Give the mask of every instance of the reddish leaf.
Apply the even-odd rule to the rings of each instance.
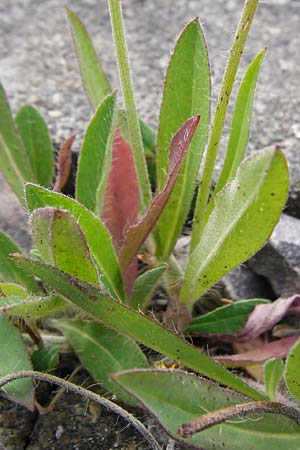
[[[256,305],[253,311],[250,315],[245,325],[242,330],[236,333],[226,334],[203,334],[203,336],[212,337],[217,340],[221,340],[231,342],[237,341],[240,342],[246,342],[254,339],[263,333],[269,330],[285,316],[289,314],[295,314],[300,313],[300,295],[295,295],[288,298],[281,298],[271,303]]]
[[[137,223],[130,227],[126,233],[124,242],[120,254],[120,262],[121,268],[125,269],[136,254],[143,243],[151,231],[161,214],[169,198],[182,165],[183,161],[200,119],[199,114],[188,119],[177,132],[174,136],[170,145],[169,161],[170,171],[163,190],[157,194],[150,205],[142,218]]]
[[[139,190],[132,152],[130,146],[123,138],[119,129],[117,129],[112,148],[112,162],[108,179],[104,194],[103,207],[101,218],[111,233],[113,242],[118,255],[124,240],[125,230],[138,220]],[[124,281],[127,295],[129,296],[135,280],[138,274],[138,264],[136,258],[127,269],[124,274]]]
[[[57,167],[57,172],[54,186],[52,191],[60,192],[63,188],[67,181],[70,174],[72,161],[71,158],[71,148],[75,138],[75,135],[71,135],[62,145],[61,144],[56,163]]]
[[[257,364],[261,364],[268,360],[272,358],[285,358],[288,354],[291,348],[299,338],[299,336],[292,336],[259,346],[256,349],[247,351],[243,353],[233,355],[219,356],[213,359],[224,364],[230,367],[241,367],[249,365]]]

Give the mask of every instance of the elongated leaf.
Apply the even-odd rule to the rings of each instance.
[[[23,143],[15,127],[7,100],[2,86],[0,83],[0,115],[1,119],[0,124],[0,169],[8,182],[21,201],[24,199],[23,188],[23,183],[26,181],[31,181],[33,177],[28,157],[25,150]]]
[[[94,110],[96,110],[98,106],[103,99],[110,91],[110,87],[103,71],[98,61],[93,45],[87,32],[84,26],[77,15],[73,11],[66,7],[66,10],[71,29],[74,44],[77,56],[83,84],[89,100]]]
[[[47,263],[52,263],[65,272],[78,278],[97,286],[99,283],[97,272],[93,261],[84,235],[80,227],[71,214],[65,211],[47,207],[37,209],[32,213],[31,218],[33,233],[33,239],[36,247]]]
[[[101,280],[107,289],[114,295],[123,300],[125,297],[122,278],[116,254],[112,242],[111,236],[102,222],[82,205],[72,199],[61,194],[55,193],[32,184],[26,184],[26,198],[29,211],[31,212],[35,209],[48,206],[69,211],[75,218],[82,230],[86,238],[90,251],[102,275]]]
[[[7,318],[0,316],[0,376],[2,377],[18,370],[31,370],[32,368],[19,332],[11,323]],[[14,381],[6,385],[3,389],[7,396],[16,402],[21,404],[33,412],[34,407],[33,402],[33,388],[32,381],[28,379],[23,379],[21,380]]]
[[[132,308],[139,309],[143,310],[148,304],[153,294],[157,284],[159,280],[167,268],[167,264],[163,264],[159,266],[149,270],[142,274],[137,278],[133,287],[132,293],[130,299],[130,305]]]
[[[56,164],[57,170],[55,181],[53,189],[56,192],[61,192],[65,185],[66,185],[70,175],[72,167],[72,146],[75,139],[75,135],[72,135],[61,144],[57,158]]]
[[[0,280],[20,284],[27,288],[29,291],[36,290],[37,286],[33,276],[25,272],[19,267],[17,267],[14,261],[8,258],[9,253],[22,253],[20,249],[14,241],[8,236],[4,233],[0,231]]]
[[[283,375],[284,368],[284,364],[282,359],[271,358],[264,365],[264,379],[265,391],[269,398],[273,401],[277,401],[277,394],[276,396],[277,387]]]
[[[212,412],[231,405],[242,404],[250,400],[227,389],[222,388],[216,384],[182,371],[150,370],[136,370],[113,374],[112,379],[141,402],[158,420],[169,434],[176,440],[183,440],[178,434],[178,430],[182,423],[198,418],[208,412]],[[229,421],[203,431],[184,440],[187,445],[208,450],[224,449],[231,450],[264,450],[268,448],[279,450],[286,448],[293,450],[299,450],[299,439],[300,427],[293,421],[281,415],[261,414],[254,416],[248,417],[241,421]]]
[[[33,181],[46,187],[50,187],[54,174],[54,150],[50,138],[46,122],[38,111],[33,106],[23,106],[18,112],[15,119],[19,132],[23,140],[30,164],[33,175]]]
[[[215,207],[209,218],[200,241],[191,254],[186,270],[181,296],[181,300],[190,305],[225,274],[240,264],[256,252],[264,243],[270,235],[278,220],[286,200],[288,189],[288,172],[285,159],[278,149],[266,149],[249,158],[241,165],[234,180],[215,197]]]
[[[250,64],[242,81],[238,93],[234,112],[231,124],[231,128],[227,151],[223,167],[216,187],[213,194],[215,194],[221,190],[229,180],[233,178],[238,168],[244,157],[248,143],[255,90],[257,80],[262,62],[267,49],[263,49]]]
[[[164,210],[168,201],[174,186],[190,143],[197,129],[199,121],[199,116],[193,116],[186,121],[178,130],[171,141],[169,158],[170,170],[168,177],[163,188],[155,197],[143,216],[138,223],[130,227],[126,234],[123,246],[120,253],[120,266],[125,269],[133,257],[138,251],[140,247],[146,239],[160,216]]]
[[[293,347],[290,352],[286,361],[284,376],[285,382],[290,392],[297,401],[300,402],[300,340],[298,340]]]
[[[116,94],[114,93],[107,96],[100,105],[91,120],[85,133],[78,164],[76,184],[76,199],[92,211],[96,211],[100,213],[102,209],[103,194],[107,179],[111,160],[111,153],[113,122],[114,113],[116,101]]]
[[[272,358],[285,358],[288,354],[291,348],[294,344],[297,339],[297,336],[291,336],[267,343],[259,346],[254,349],[249,350],[242,353],[231,355],[227,355],[217,356],[213,359],[222,363],[228,367],[245,367],[249,365],[254,365],[261,364]]]
[[[191,144],[179,177],[169,202],[160,219],[158,225],[160,238],[158,250],[159,257],[165,260],[171,253],[184,224],[193,196],[201,158],[206,139],[209,122],[210,110],[210,72],[206,44],[203,32],[197,18],[187,25],[179,38],[171,58],[166,77],[163,98],[160,112],[157,142],[157,178],[158,190],[162,190],[169,172],[169,148],[172,137],[184,122],[193,115],[201,115],[201,121]]]
[[[139,367],[141,368],[149,366],[146,358],[136,343],[127,337],[114,330],[110,329],[99,323],[79,320],[65,320],[56,322],[57,329],[61,330],[76,353],[84,367],[88,370],[96,382],[103,384],[107,390],[114,392],[118,397],[130,403],[134,403],[133,399],[121,389],[112,382],[108,376],[111,372]]]
[[[187,328],[187,332],[203,334],[214,333],[219,334],[223,334],[239,332],[247,322],[249,315],[257,304],[264,303],[268,303],[268,301],[261,299],[251,299],[249,300],[243,300],[237,301],[231,304],[220,307],[204,315],[193,318]]]
[[[14,255],[15,260],[22,266],[33,273],[49,286],[71,301],[77,306],[104,323],[138,342],[175,360],[195,371],[231,387],[257,400],[265,398],[264,396],[208,357],[197,348],[192,346],[157,323],[110,297],[94,287],[73,278],[55,268],[46,265],[36,260],[29,259],[19,255]]]
[[[70,308],[70,304],[57,295],[49,296],[41,297],[43,296],[29,296],[23,297],[15,295],[0,298],[0,313],[6,313],[12,316],[20,317],[26,319],[37,319],[51,315],[54,315],[58,313],[66,310]]]
[[[18,284],[14,283],[4,282],[0,282],[0,297],[15,296],[17,296],[24,297],[28,295],[28,291],[22,286]]]

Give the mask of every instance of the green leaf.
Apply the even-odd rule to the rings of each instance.
[[[186,26],[178,40],[167,71],[165,86],[160,113],[157,143],[157,175],[158,191],[162,189],[169,171],[169,163],[168,158],[169,146],[173,136],[180,126],[191,116],[200,114],[201,120],[191,144],[183,167],[167,206],[159,221],[158,226],[160,238],[157,252],[160,259],[167,259],[171,253],[184,224],[193,196],[203,150],[206,141],[210,112],[210,72],[205,38],[198,19],[194,19]]]
[[[0,115],[1,119],[0,124],[0,169],[7,181],[21,201],[23,202],[24,197],[23,188],[23,183],[26,181],[31,181],[33,176],[28,158],[22,141],[16,129],[5,94],[4,89],[0,83]]]
[[[62,194],[52,192],[38,186],[31,184],[27,184],[25,188],[28,208],[30,212],[38,208],[49,206],[69,211],[75,218],[84,233],[86,240],[95,262],[103,276],[101,280],[107,289],[114,295],[123,300],[125,299],[123,283],[118,261],[112,242],[112,238],[106,228],[100,220],[82,205],[76,201]]]
[[[33,352],[31,356],[32,363],[34,370],[42,372],[50,372],[56,369],[59,361],[59,354],[62,346],[59,344],[54,344],[49,346],[41,348]]]
[[[0,316],[0,377],[4,376],[19,370],[30,370],[32,369],[30,361],[26,352],[19,332],[6,317]],[[33,387],[31,379],[20,379],[7,384],[3,389],[7,396],[16,402],[21,404],[33,412],[34,407],[33,400]]]
[[[299,403],[300,401],[300,339],[292,348],[287,358],[285,367],[284,376],[285,382],[290,392]]]
[[[283,375],[284,365],[282,359],[273,358],[269,360],[264,364],[264,379],[265,391],[270,400],[275,401],[277,400],[276,390],[279,383]]]
[[[138,346],[134,341],[114,330],[110,329],[99,323],[87,321],[75,320],[62,320],[55,323],[56,327],[63,332],[66,338],[75,351],[84,367],[88,370],[96,382],[103,384],[107,390],[111,391],[126,402],[135,403],[131,397],[113,383],[108,376],[111,372],[139,367],[148,367],[147,359]]]
[[[99,216],[101,212],[104,190],[108,176],[111,160],[113,130],[114,126],[113,121],[114,113],[116,102],[116,92],[105,98],[98,108],[95,114],[92,118],[85,133],[82,146],[80,153],[78,165],[76,183],[76,199],[87,207],[90,211],[96,211]]]
[[[254,254],[265,242],[270,235],[279,218],[286,200],[288,189],[288,172],[286,162],[281,152],[277,149],[265,149],[247,159],[241,165],[234,180],[228,185],[216,196],[214,210],[210,215],[200,241],[190,255],[180,296],[184,303],[192,305],[201,295],[224,275]]]
[[[231,387],[255,399],[260,400],[265,398],[264,396],[208,357],[197,348],[191,345],[156,322],[126,306],[122,303],[110,298],[99,290],[92,286],[75,279],[50,266],[45,265],[37,260],[28,259],[20,255],[13,256],[20,265],[33,273],[49,286],[71,301],[77,306],[101,322],[144,345],[178,362],[195,371]]]
[[[216,384],[209,381],[181,371],[151,370],[137,370],[118,373],[111,376],[114,380],[137,399],[153,414],[172,437],[196,448],[204,448],[208,450],[224,449],[231,450],[264,450],[268,449],[279,450],[286,448],[290,450],[298,450],[300,427],[293,421],[281,415],[269,414],[262,414],[226,422],[203,431],[183,440],[177,433],[178,428],[184,423],[197,418],[207,413],[232,405],[246,403],[249,399],[227,389],[222,388]]]
[[[17,114],[15,120],[20,134],[23,140],[33,174],[32,181],[45,186],[48,187],[52,184],[54,173],[54,152],[48,130],[46,122],[38,111],[31,106],[23,106]]]
[[[137,278],[134,284],[130,300],[130,306],[135,309],[145,309],[151,299],[157,284],[163,274],[167,268],[167,264],[161,264],[161,265],[152,269],[148,270]]]
[[[71,28],[72,36],[78,60],[81,75],[84,87],[88,98],[94,110],[95,110],[103,99],[110,91],[110,87],[103,71],[98,61],[97,56],[90,38],[84,26],[78,16],[73,11],[66,7],[66,11]]]
[[[249,300],[243,300],[237,301],[231,304],[220,307],[206,314],[193,318],[187,328],[186,332],[197,333],[215,333],[220,334],[235,333],[241,330],[247,321],[250,313],[251,313],[257,304],[268,303],[268,300],[258,299],[251,299]]]
[[[99,285],[98,275],[93,261],[84,235],[80,227],[71,214],[65,211],[47,207],[37,209],[31,214],[31,219],[33,234],[33,239],[36,247],[41,255],[47,263],[51,263],[65,272],[96,286]]]
[[[17,267],[14,261],[8,258],[9,253],[22,253],[22,252],[15,242],[8,236],[4,233],[0,231],[0,280],[20,284],[27,288],[29,291],[36,290],[37,286],[35,281],[33,277],[29,274],[25,272],[19,267]]]
[[[17,296],[24,297],[28,295],[28,291],[22,286],[18,284],[6,282],[0,282],[0,297],[15,296]],[[1,301],[0,299],[0,303],[1,305]]]
[[[218,192],[225,186],[228,181],[234,177],[237,170],[244,157],[246,149],[248,144],[255,90],[257,80],[263,59],[267,49],[263,49],[250,64],[242,81],[238,93],[232,120],[230,129],[231,129],[225,160],[214,194]]]
[[[70,307],[69,303],[64,300],[60,297],[56,295],[52,296],[47,296],[43,297],[39,296],[32,296],[22,297],[14,295],[9,296],[0,298],[0,313],[6,313],[12,316],[20,317],[26,319],[37,319],[58,313],[64,311]]]

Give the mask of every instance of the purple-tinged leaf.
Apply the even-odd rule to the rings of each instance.
[[[56,192],[60,192],[63,188],[67,181],[70,174],[71,168],[71,148],[75,138],[75,135],[72,135],[64,142],[62,144],[59,151],[57,159],[57,173],[53,190]]]
[[[228,367],[242,367],[250,365],[262,364],[273,357],[278,359],[285,358],[288,354],[290,350],[300,336],[292,336],[275,341],[264,344],[252,350],[246,351],[247,352],[231,355],[225,355],[214,357],[214,361],[215,360],[224,364]]]
[[[199,115],[190,118],[184,123],[176,133],[173,138],[170,145],[169,160],[170,171],[163,189],[154,198],[152,202],[139,222],[129,228],[126,234],[124,243],[120,253],[120,262],[121,268],[125,269],[131,260],[137,252],[153,228],[164,209],[171,194],[188,148],[196,130],[200,119]]]
[[[266,331],[271,329],[276,324],[285,316],[288,314],[300,313],[300,295],[295,295],[288,298],[280,298],[272,303],[256,305],[253,311],[250,315],[243,329],[237,333],[225,334],[214,334],[213,337],[219,340],[227,341],[231,342],[235,341],[242,342],[246,342],[254,339]]]

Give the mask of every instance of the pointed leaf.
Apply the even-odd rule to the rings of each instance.
[[[84,235],[80,227],[71,214],[65,211],[52,208],[39,208],[32,213],[31,218],[33,233],[33,238],[35,245],[43,258],[45,253],[45,261],[52,263],[57,267],[67,273],[92,284],[96,286],[99,285],[97,272],[93,261]],[[44,232],[48,227],[48,233]]]
[[[83,231],[94,260],[103,276],[101,280],[107,289],[114,295],[123,300],[125,297],[121,272],[110,234],[100,220],[89,211],[85,207],[74,200],[64,195],[52,192],[32,184],[26,184],[26,198],[29,211],[32,212],[34,209],[48,206],[69,211],[74,217]]]
[[[220,362],[228,367],[245,367],[251,365],[261,364],[268,360],[272,358],[285,358],[297,339],[294,335],[290,337],[284,338],[271,342],[261,345],[252,350],[249,350],[245,352],[232,355],[227,355],[217,356],[213,359]]]
[[[111,372],[139,367],[148,367],[147,359],[135,342],[125,336],[114,330],[110,329],[99,323],[87,321],[75,320],[62,320],[55,323],[56,327],[63,333],[68,341],[75,351],[84,367],[89,371],[95,381],[104,385],[107,390],[112,392],[125,401],[131,403],[135,403],[131,397],[113,383],[108,376]]]
[[[200,417],[209,412],[217,411],[228,406],[246,403],[250,400],[207,380],[185,372],[174,370],[170,371],[164,370],[132,370],[119,373],[113,375],[111,378],[142,403],[158,420],[171,437],[195,448],[209,450],[223,449],[232,450],[264,450],[268,448],[279,450],[286,448],[293,450],[298,450],[300,427],[293,421],[281,415],[273,414],[264,414],[248,417],[244,420],[229,421],[205,430],[183,440],[178,433],[179,427],[184,423]]]
[[[32,353],[31,358],[34,370],[42,372],[50,372],[55,370],[58,364],[59,360],[59,354],[62,346],[59,344],[54,344],[49,346],[41,348],[37,350]]]
[[[292,348],[287,358],[286,363],[284,375],[285,382],[290,392],[296,400],[298,402],[300,402],[300,341],[299,339]]]
[[[36,260],[29,259],[19,255],[14,255],[14,259],[23,267],[32,272],[46,284],[74,303],[78,307],[82,309],[100,321],[142,344],[169,357],[195,371],[231,387],[257,400],[264,399],[264,396],[208,357],[197,348],[192,346],[154,321],[111,298],[100,290],[92,286],[82,282]]]
[[[255,253],[265,242],[270,235],[280,216],[283,207],[285,203],[288,190],[288,172],[285,159],[279,150],[266,149],[249,158],[241,165],[234,180],[215,197],[215,207],[209,218],[199,243],[191,253],[186,270],[181,296],[181,300],[190,305],[225,274],[243,262]]]
[[[138,223],[130,227],[126,234],[124,244],[120,253],[120,265],[124,270],[137,252],[151,231],[160,216],[164,210],[173,189],[187,150],[197,128],[200,118],[199,116],[193,116],[186,121],[175,134],[170,145],[170,152],[169,157],[170,171],[164,187],[155,197],[143,216]]]
[[[199,316],[193,318],[188,326],[186,331],[190,333],[205,334],[211,333],[220,334],[225,334],[239,332],[246,323],[250,314],[258,303],[268,303],[268,300],[258,299],[251,299],[249,300],[243,300],[237,301],[231,304],[220,307],[206,314]]]
[[[218,192],[225,186],[228,181],[234,177],[237,170],[244,157],[246,149],[248,144],[254,97],[256,84],[262,62],[267,49],[263,49],[250,64],[242,81],[238,93],[232,120],[230,129],[231,129],[225,160],[214,194]]]
[[[152,269],[148,270],[137,278],[134,284],[132,292],[130,299],[130,306],[135,309],[139,309],[144,310],[148,304],[153,294],[157,284],[159,280],[167,268],[167,264],[161,264],[161,265]]]
[[[119,129],[118,129],[113,141],[112,156],[112,161],[108,179],[105,189],[103,207],[101,218],[111,234],[115,248],[118,252],[123,242],[125,229],[136,222],[138,214],[139,194],[138,182],[137,178],[131,149],[129,145],[123,138]]]
[[[277,401],[277,394],[276,396],[277,387],[283,375],[284,368],[284,364],[282,359],[271,358],[264,365],[264,379],[265,391],[269,398],[273,401]]]
[[[33,177],[28,157],[25,150],[23,143],[15,127],[7,100],[2,86],[0,83],[0,115],[1,119],[0,124],[0,169],[8,182],[21,201],[24,199],[23,184],[26,181],[31,181]]]
[[[15,242],[11,240],[9,236],[2,232],[0,232],[0,280],[20,284],[27,288],[29,291],[36,290],[37,286],[33,276],[23,271],[20,267],[16,266],[15,262],[7,257],[11,253],[22,253],[20,249]]]
[[[158,190],[162,190],[170,170],[169,165],[169,148],[172,137],[181,125],[192,115],[201,115],[201,122],[190,145],[189,150],[169,202],[160,219],[158,226],[160,237],[160,244],[157,252],[160,258],[166,260],[171,253],[184,224],[193,196],[200,163],[209,125],[210,107],[210,72],[205,38],[198,20],[196,17],[186,26],[178,40],[170,61],[166,76],[163,98],[160,112],[157,142],[157,178]]]
[[[72,163],[71,148],[75,139],[75,135],[72,135],[64,142],[62,144],[59,151],[56,164],[57,168],[57,172],[55,181],[53,189],[55,192],[59,192],[63,189],[67,182],[71,172]]]
[[[70,304],[57,295],[41,297],[42,296],[25,296],[27,297],[14,296],[9,296],[0,298],[0,313],[6,313],[11,316],[20,317],[26,319],[37,319],[51,315],[54,315],[60,312],[65,311],[70,308]]]
[[[22,286],[18,284],[14,283],[4,282],[0,282],[0,297],[15,296],[24,297],[28,295],[28,291]],[[0,303],[1,305],[1,301],[0,299]]]
[[[99,215],[102,209],[103,194],[108,175],[111,159],[112,133],[114,125],[113,121],[116,102],[116,93],[112,93],[105,98],[98,108],[95,114],[92,118],[86,130],[79,158],[76,183],[76,199],[92,211],[96,211]]]
[[[77,15],[73,11],[66,7],[66,11],[71,28],[72,35],[84,87],[89,100],[94,110],[95,110],[103,99],[110,91],[110,87],[103,71],[98,61],[97,56],[89,36],[84,26]]]
[[[54,173],[54,152],[46,122],[39,112],[34,107],[26,105],[22,107],[17,114],[15,120],[20,134],[23,140],[33,174],[33,181],[46,187],[51,186]]]
[[[0,316],[0,377],[4,376],[19,370],[31,370],[32,368],[19,332],[6,317]],[[33,402],[33,385],[31,379],[22,379],[20,380],[14,381],[6,385],[3,389],[6,395],[14,401],[23,405],[30,410],[33,411],[34,407]]]

